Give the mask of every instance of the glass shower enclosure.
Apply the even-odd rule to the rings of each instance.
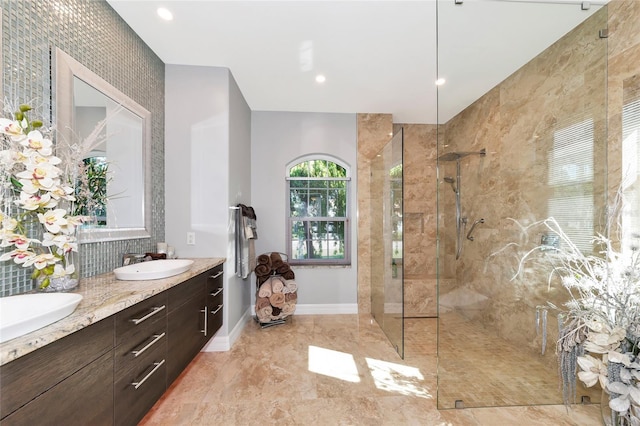
[[[371,162],[371,183],[370,187],[371,207],[371,308],[373,317],[380,326],[400,356],[404,356],[403,258],[403,132],[401,128],[393,137],[378,153]]]
[[[489,1],[475,2],[438,1],[438,43],[439,75],[448,79],[438,90],[438,409],[510,405],[563,404],[555,355],[556,313],[548,303],[561,307],[568,296],[558,281],[548,281],[549,273],[530,264],[518,275],[519,259],[532,247],[548,245],[550,255],[559,242],[553,234],[533,224],[552,216],[583,252],[594,252],[592,236],[603,230],[607,190],[607,48],[607,7],[592,3],[587,11],[578,3]],[[474,82],[473,75],[487,66],[501,67],[500,55],[521,55],[534,41],[541,44],[532,57],[522,57],[518,68],[504,71],[504,79],[476,92],[461,82]],[[465,34],[469,20],[482,22],[484,31],[495,31],[495,46],[475,46],[473,34]],[[598,402],[601,390],[579,385],[576,398]],[[470,96],[466,107],[455,109],[453,101],[463,90]],[[516,28],[524,27],[532,38],[504,37]],[[547,326],[548,341],[544,341],[541,325]],[[549,25],[551,21],[565,20],[565,26]],[[495,61],[480,60],[495,51]],[[456,153],[485,153],[456,158]]]

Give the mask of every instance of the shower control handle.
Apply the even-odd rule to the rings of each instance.
[[[472,234],[476,226],[480,223],[484,223],[486,221],[482,218],[477,220],[473,223],[471,228],[467,234],[466,238],[471,241],[474,241],[474,236],[473,238]]]

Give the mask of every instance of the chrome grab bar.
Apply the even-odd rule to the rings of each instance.
[[[474,241],[474,236],[473,238],[472,234],[477,224],[478,225],[480,223],[485,223],[485,220],[482,218],[477,220],[473,223],[471,228],[467,234],[466,238],[471,241]]]

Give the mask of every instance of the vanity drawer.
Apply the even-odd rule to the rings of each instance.
[[[120,344],[116,347],[115,354],[115,367],[116,377],[120,377],[124,373],[133,368],[138,364],[145,353],[150,352],[157,346],[163,345],[167,338],[167,323],[166,316],[164,315],[140,324],[128,333],[126,340],[120,339]]]
[[[116,346],[118,346],[123,342],[131,339],[135,340],[137,335],[148,333],[147,329],[150,323],[157,321],[162,318],[166,324],[167,304],[167,292],[163,292],[138,303],[120,312],[116,316]]]
[[[53,387],[7,417],[0,422],[3,426],[18,425],[59,425],[72,426],[76,425],[113,426],[113,406],[114,401],[113,388],[113,352],[109,351],[105,354]]]
[[[224,304],[223,293],[221,289],[217,291],[209,294],[207,303],[208,311],[208,333],[209,337],[213,336],[222,325],[223,317],[224,312],[223,311]]]
[[[109,317],[69,335],[5,365],[0,368],[0,381],[2,388],[0,395],[0,414],[4,417],[39,395],[43,393],[106,353],[113,350],[114,340],[114,328],[113,317]],[[110,367],[112,373],[113,363]]]
[[[220,264],[206,272],[208,276],[209,282],[218,282],[218,280],[221,284],[223,277],[223,269],[224,265]]]
[[[207,272],[207,289],[208,295],[214,295],[222,292],[223,286],[223,265],[220,265],[212,269]]]
[[[115,425],[136,425],[166,390],[166,339],[152,349],[141,356],[135,367],[122,373],[115,381]]]
[[[215,311],[218,307],[223,305],[224,298],[223,297],[223,292],[221,288],[220,289],[214,292],[209,292],[207,299],[207,306],[213,311]]]
[[[209,310],[208,326],[209,332],[209,336],[212,336],[219,330],[223,323],[223,319],[224,309],[222,302],[220,304],[212,306],[214,308]]]

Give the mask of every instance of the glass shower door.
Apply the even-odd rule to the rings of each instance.
[[[403,263],[403,175],[402,171],[403,157],[403,133],[401,128],[371,162],[371,185],[370,189],[371,203],[371,264],[372,314],[400,356],[404,357]]]
[[[598,253],[591,237],[604,232],[607,183],[607,39],[601,35],[608,25],[607,6],[592,5],[587,11],[578,4],[502,1],[462,2],[439,1],[438,6],[439,74],[451,81],[458,75],[455,85],[438,87],[438,409],[563,403],[563,396],[559,381],[555,342],[558,331],[558,311],[549,306],[563,307],[569,296],[556,274],[551,281],[549,263],[565,243],[544,226],[535,226],[551,216],[584,254]],[[458,68],[461,46],[457,44],[465,30],[465,18],[484,22],[486,30],[500,32],[501,25],[524,29],[529,24],[538,41],[545,35],[547,46],[502,77],[501,81],[474,96],[463,110],[452,108],[456,93],[474,78],[463,73],[470,69],[481,73],[477,58],[495,49],[502,58],[505,52],[521,52],[529,43],[527,38],[510,37],[508,51],[501,45],[476,45],[472,35],[463,38],[468,53],[463,69]],[[596,387],[584,388],[578,380],[576,400],[600,401],[600,390]],[[557,35],[535,26],[552,17],[566,24]],[[518,274],[520,258],[535,248],[535,254]],[[487,155],[473,155],[485,147]],[[483,61],[493,67],[499,60]]]

